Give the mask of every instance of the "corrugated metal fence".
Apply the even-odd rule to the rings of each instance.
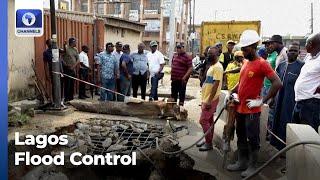
[[[60,13],[56,14],[57,39],[58,47],[62,48],[65,41],[68,42],[69,37],[75,37],[77,40],[77,47],[80,53],[82,45],[87,45],[90,49],[88,54],[91,67],[93,63],[93,54],[94,50],[93,39],[93,33],[94,27],[93,20],[87,15],[80,14],[76,14],[72,15],[68,14],[64,16]],[[36,71],[39,79],[46,88],[48,95],[51,88],[48,82],[46,82],[45,75],[43,57],[43,52],[45,51],[46,47],[45,41],[51,37],[51,33],[50,14],[45,12],[44,19],[44,36],[35,38],[35,59]],[[78,86],[76,86],[76,91],[78,91]],[[72,17],[73,18],[67,18]]]

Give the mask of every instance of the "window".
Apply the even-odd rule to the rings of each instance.
[[[105,13],[105,4],[103,3],[98,3],[96,6],[97,10],[97,14],[102,15],[106,14]],[[103,0],[96,0],[99,1],[105,1]]]
[[[83,12],[88,12],[88,1],[84,0],[81,0],[80,3],[80,11]]]
[[[121,12],[121,4],[120,3],[116,3],[114,6],[114,13],[115,15],[119,15]]]
[[[131,3],[131,10],[140,10],[140,0],[132,0]]]
[[[160,0],[151,0],[147,1],[149,2],[146,7],[146,9],[151,10],[156,10],[160,11],[160,6],[161,6],[160,2],[161,4]]]

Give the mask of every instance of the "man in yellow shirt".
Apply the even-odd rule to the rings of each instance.
[[[208,61],[213,63],[212,64],[208,70],[206,75],[206,79],[202,87],[202,103],[201,110],[202,110],[200,119],[199,121],[203,129],[203,133],[207,132],[210,127],[213,123],[214,114],[216,110],[217,105],[219,101],[219,97],[221,92],[223,73],[223,67],[219,61],[218,63],[218,48],[214,47],[211,47],[208,51]],[[203,142],[196,145],[198,146],[200,151],[207,151],[212,149],[212,140],[214,131],[214,127],[205,137],[205,142]]]
[[[242,51],[237,51],[234,53],[234,57],[235,59],[229,63],[226,69],[225,73],[227,77],[227,84],[228,90],[232,90],[239,81],[240,75],[240,70],[242,63],[243,59],[244,59]]]

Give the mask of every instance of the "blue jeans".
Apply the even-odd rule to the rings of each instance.
[[[109,91],[107,91],[103,89],[101,89],[100,100],[103,101],[113,101],[114,99],[114,93],[113,93]],[[101,84],[102,82],[102,87],[106,88],[107,89],[111,89],[109,90],[115,91],[115,79],[102,79],[101,82],[102,80]]]
[[[131,80],[124,76],[125,75],[120,75],[120,93],[127,96],[128,95],[130,90]],[[119,95],[118,96],[118,101],[124,101],[124,97]]]
[[[149,98],[153,98],[153,100],[158,100],[158,82],[159,80],[157,76],[153,76],[151,79],[151,93],[149,97]]]

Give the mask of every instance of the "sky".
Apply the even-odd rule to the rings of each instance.
[[[312,1],[314,5],[314,32],[320,32],[320,0],[263,0],[265,1],[257,0],[195,0],[196,7],[195,8],[195,24],[201,24],[202,21],[213,21],[216,19],[217,21],[242,20],[247,21],[260,20],[262,25],[261,30],[262,36],[270,36],[274,34],[298,36],[304,36],[311,31],[310,28],[311,10],[310,5]]]

